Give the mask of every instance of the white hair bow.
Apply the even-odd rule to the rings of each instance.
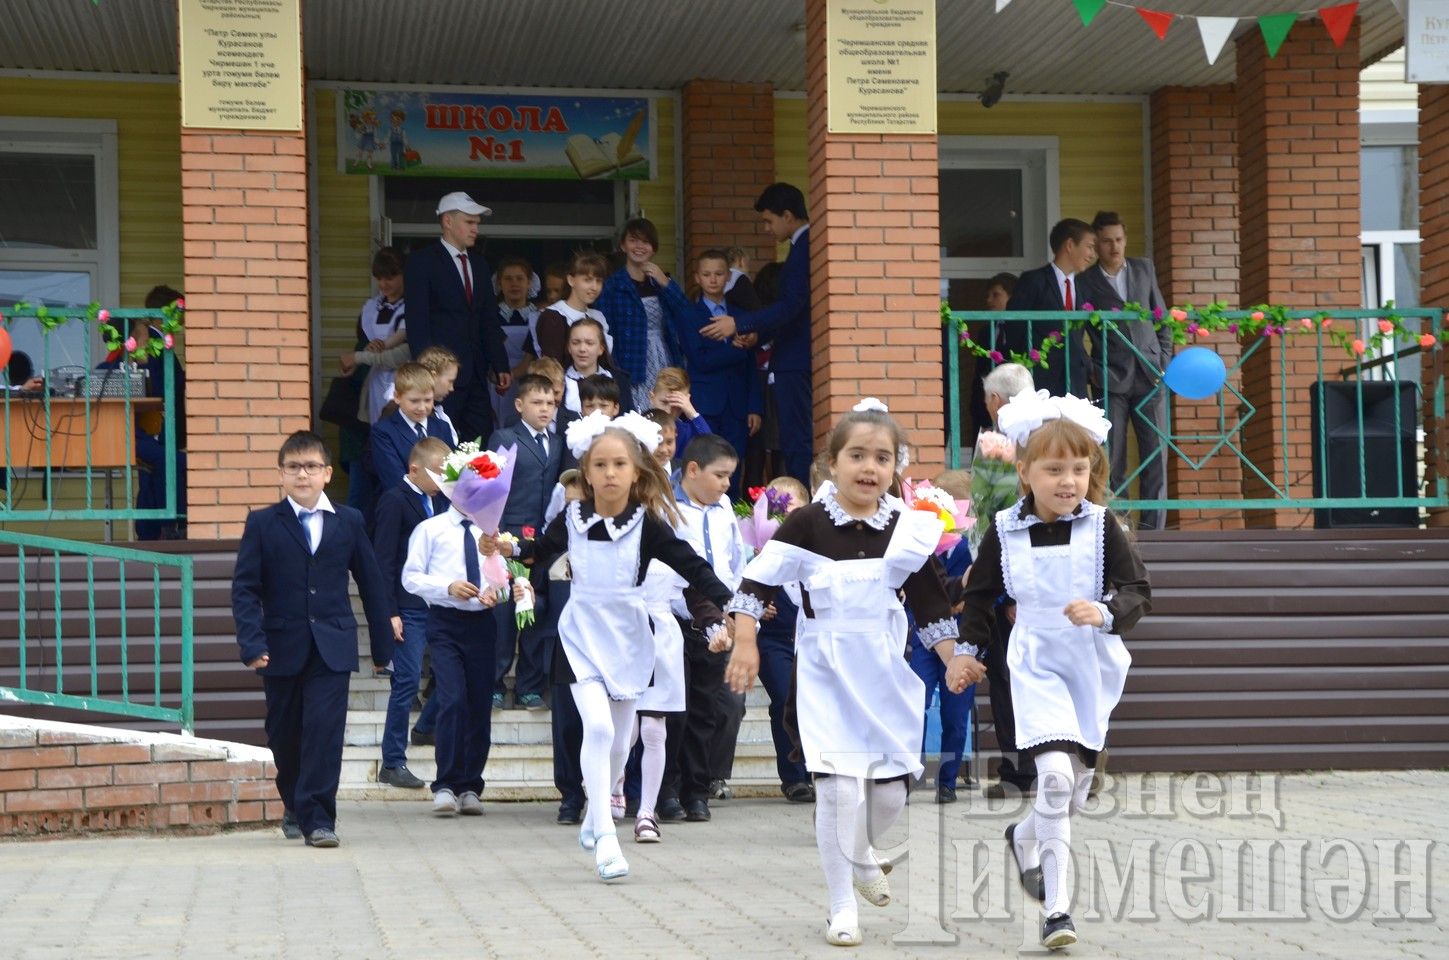
[[[889,409],[885,403],[879,399],[874,397],[866,397],[857,402],[852,408],[852,412],[864,412],[871,411],[885,413],[889,413]]]
[[[582,459],[596,440],[608,429],[613,428],[623,430],[635,438],[648,453],[652,454],[662,441],[662,431],[659,425],[637,413],[631,412],[612,419],[602,412],[596,411],[587,416],[570,423],[566,430],[565,437],[569,448],[576,458]]]
[[[1036,391],[1024,390],[1013,397],[999,409],[997,418],[1000,431],[1020,447],[1025,445],[1032,432],[1051,420],[1066,419],[1087,430],[1098,444],[1105,443],[1112,425],[1099,407],[1082,398],[1070,395],[1053,398],[1046,389]]]

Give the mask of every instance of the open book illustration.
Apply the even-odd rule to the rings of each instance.
[[[645,161],[645,157],[635,147],[635,142],[644,119],[644,111],[635,112],[624,134],[610,133],[596,140],[580,133],[568,138],[565,144],[566,155],[580,177],[586,179],[595,177]]]

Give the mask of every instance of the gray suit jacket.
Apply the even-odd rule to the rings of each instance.
[[[1123,336],[1158,370],[1164,369],[1173,355],[1172,334],[1167,327],[1155,331],[1151,320],[1130,322],[1121,326],[1120,335],[1111,335],[1106,343],[1109,392],[1137,396],[1147,392],[1157,380],[1157,373],[1145,365],[1122,341]],[[1123,268],[1126,280],[1127,299],[1121,298],[1099,265],[1092,266],[1076,277],[1079,302],[1090,303],[1098,310],[1119,310],[1128,302],[1134,302],[1150,311],[1168,309],[1159,288],[1153,263],[1145,258],[1127,258]],[[1088,326],[1094,353],[1092,373],[1099,377],[1101,368],[1102,330]]]

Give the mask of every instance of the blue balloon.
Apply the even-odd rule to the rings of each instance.
[[[1188,400],[1202,400],[1215,395],[1222,389],[1226,379],[1226,366],[1221,357],[1213,350],[1199,345],[1185,349],[1173,358],[1164,372],[1163,381],[1174,393]]]

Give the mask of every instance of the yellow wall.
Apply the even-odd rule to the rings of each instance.
[[[1150,230],[1144,205],[1145,177],[1143,158],[1144,112],[1140,103],[1038,102],[1005,100],[988,111],[974,101],[942,101],[937,109],[940,136],[1058,136],[1061,216],[1090,220],[1099,209],[1116,210],[1128,225],[1134,255],[1141,252]],[[779,178],[806,188],[809,179],[806,146],[806,101],[802,98],[775,99],[776,171]]]
[[[313,305],[314,316],[321,317],[322,345],[320,360],[322,390],[338,372],[337,357],[355,346],[355,326],[362,304],[374,291],[370,270],[372,248],[368,177],[341,173],[337,166],[335,122],[336,90],[315,89],[315,145],[317,244],[314,254],[319,275],[320,302]]]
[[[660,246],[657,259],[666,271],[676,271],[678,224],[674,139],[676,135],[673,98],[662,97],[653,99],[657,126],[653,133],[657,143],[657,171],[654,179],[639,184],[637,196],[640,211],[655,223],[660,235]]]

